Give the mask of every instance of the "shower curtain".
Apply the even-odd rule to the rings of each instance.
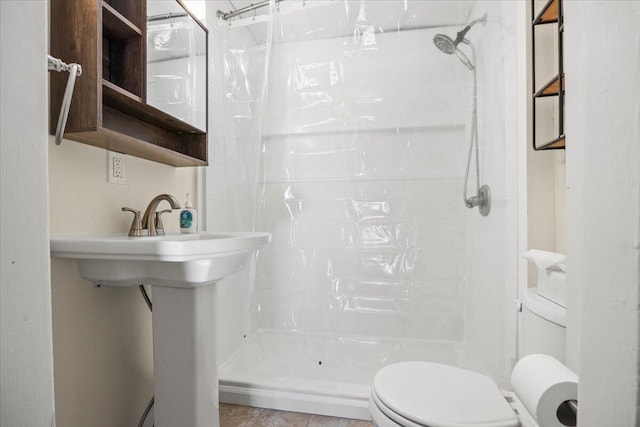
[[[455,32],[479,6],[473,2],[351,0],[311,1],[293,0],[270,5],[270,10],[224,24],[222,53],[224,98],[216,109],[223,116],[212,159],[217,181],[226,183],[226,193],[216,197],[233,208],[234,216],[225,220],[228,227],[272,232],[274,241],[259,254],[246,296],[243,314],[236,316],[240,347],[221,371],[221,379],[235,375],[244,384],[252,378],[297,385],[313,380],[368,385],[377,369],[399,360],[430,360],[488,372],[500,383],[507,376],[504,330],[489,331],[491,345],[496,345],[489,363],[472,355],[470,331],[474,330],[469,288],[493,290],[486,310],[504,310],[505,282],[477,286],[469,272],[475,270],[469,248],[475,245],[469,212],[461,202],[466,144],[470,130],[471,82],[469,72],[455,57],[442,54],[431,42],[436,32]],[[501,220],[499,189],[496,216],[486,221]],[[479,55],[479,73],[488,66]]]

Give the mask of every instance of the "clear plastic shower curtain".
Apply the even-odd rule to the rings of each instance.
[[[272,244],[258,255],[255,284],[248,299],[251,333],[269,338],[253,342],[262,366],[276,376],[316,375],[308,372],[322,365],[325,378],[348,378],[366,383],[380,366],[399,360],[424,359],[483,370],[465,348],[468,271],[468,212],[461,197],[470,120],[471,80],[468,70],[452,55],[444,55],[431,43],[436,32],[456,32],[471,12],[474,2],[366,0],[309,1],[293,0],[271,5],[271,12],[230,22],[224,49],[224,141],[217,155],[226,157],[226,181],[232,185],[240,216],[236,221],[273,234]]]
[[[232,209],[227,209],[231,216],[226,218],[222,209],[214,221],[223,223],[229,229],[243,231],[255,229],[259,201],[261,200],[258,187],[262,179],[260,175],[260,164],[262,153],[262,132],[267,91],[266,87],[269,57],[271,52],[273,23],[268,14],[259,19],[237,20],[217,30],[222,36],[222,46],[215,46],[214,73],[215,100],[212,106],[214,123],[211,157],[213,181],[221,184],[215,188],[225,194],[214,194],[214,199],[231,204]]]

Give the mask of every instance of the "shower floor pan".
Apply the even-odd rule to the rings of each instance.
[[[456,366],[482,372],[479,364],[468,356],[462,343],[452,342],[383,338],[344,337],[316,335],[262,330],[249,339],[219,370],[219,382],[220,402],[281,410],[366,420],[370,419],[368,404],[370,385],[376,372],[385,365],[401,361],[422,360]]]

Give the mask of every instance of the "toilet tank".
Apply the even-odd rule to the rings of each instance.
[[[519,359],[528,354],[540,353],[550,355],[565,364],[566,334],[566,309],[538,295],[535,288],[528,288],[522,298],[521,311],[519,315],[518,352]]]

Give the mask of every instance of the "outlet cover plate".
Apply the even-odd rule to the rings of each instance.
[[[126,182],[124,155],[120,153],[109,151],[107,151],[108,154],[107,159],[108,183],[117,184],[125,184]]]

